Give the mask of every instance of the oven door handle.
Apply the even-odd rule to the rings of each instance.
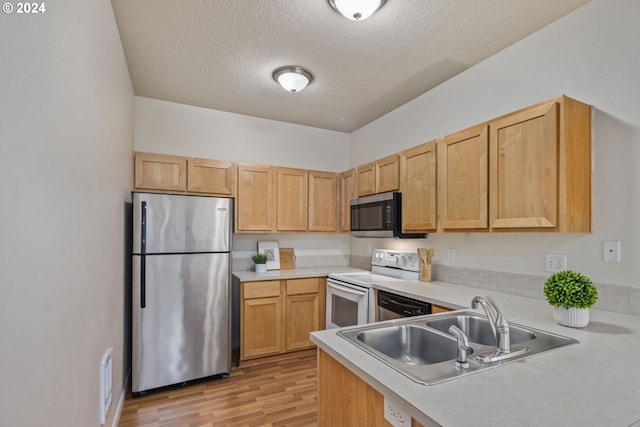
[[[360,296],[365,296],[366,292],[354,290],[350,288],[344,287],[331,282],[327,282],[327,285],[332,288],[337,290],[355,295]]]

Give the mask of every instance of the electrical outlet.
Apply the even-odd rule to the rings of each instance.
[[[455,249],[448,249],[448,262],[454,264],[452,263],[456,263],[456,253]]]
[[[562,271],[567,269],[567,255],[563,254],[547,253],[545,256],[545,271],[550,272],[557,272]]]
[[[620,263],[620,241],[603,241],[603,261],[608,262]]]
[[[411,416],[406,411],[402,410],[394,403],[389,400],[385,397],[384,400],[384,416],[387,421],[395,427],[411,427],[412,423]]]

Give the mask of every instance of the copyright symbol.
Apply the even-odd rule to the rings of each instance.
[[[3,12],[8,14],[13,12],[13,5],[10,3],[4,3],[2,7]]]

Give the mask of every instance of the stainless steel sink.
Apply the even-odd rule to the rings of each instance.
[[[509,325],[511,342],[527,350],[517,352],[504,360],[489,363],[483,362],[475,354],[489,353],[495,349],[496,339],[489,324],[487,317],[472,311],[458,311],[454,312],[396,320],[345,329],[338,332],[340,336],[417,382],[431,385],[501,365],[569,344],[579,343],[577,340],[510,322]],[[467,334],[470,346],[468,353],[469,368],[456,368],[457,346],[456,339],[447,332],[450,325],[455,325]]]
[[[456,358],[456,341],[449,336],[434,333],[430,330],[419,326],[409,324],[405,325],[392,326],[362,331],[357,333],[355,337],[358,341],[389,358],[408,365],[424,365],[442,362]]]
[[[433,328],[442,332],[448,332],[450,325],[455,325],[467,335],[469,341],[479,344],[491,346],[496,344],[496,338],[490,325],[488,319],[474,315],[466,315],[461,315],[451,316],[439,319],[427,321],[426,326]],[[517,327],[510,323],[509,326],[511,344],[518,344],[535,339],[536,337],[535,333],[530,330]]]

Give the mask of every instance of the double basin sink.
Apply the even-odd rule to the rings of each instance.
[[[458,311],[446,313],[374,324],[342,330],[338,334],[359,347],[415,381],[424,384],[431,385],[524,358],[565,345],[578,343],[578,340],[509,322],[510,343],[515,351],[508,357],[496,362],[486,363],[480,361],[478,355],[494,352],[496,345],[496,338],[488,318],[473,311]],[[453,325],[457,326],[467,336],[469,345],[467,352],[468,368],[457,368],[455,362],[458,356],[458,345],[455,337],[447,331]]]

